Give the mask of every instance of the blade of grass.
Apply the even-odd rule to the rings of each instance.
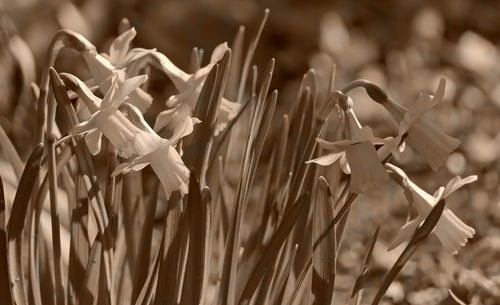
[[[249,278],[238,302],[239,305],[245,305],[249,303],[259,284],[262,280],[265,273],[271,266],[275,260],[281,247],[289,235],[296,222],[300,217],[308,214],[307,212],[310,207],[310,197],[308,193],[301,195],[294,205],[290,208],[284,216],[280,224],[264,249],[263,249],[262,254],[255,266],[253,271]]]
[[[101,241],[103,245],[102,249],[104,258],[104,262],[106,274],[106,283],[111,294],[112,286],[112,259],[111,252],[113,239],[109,227],[109,221],[103,197],[98,183],[90,153],[82,138],[78,137],[76,142],[75,149],[76,156],[89,197],[92,210],[95,215],[97,222],[99,233],[102,237]],[[65,134],[78,123],[78,119],[67,95],[66,89],[60,77],[54,69],[49,68],[51,85],[58,105],[64,109],[65,115],[65,120],[62,126],[62,130]]]
[[[134,290],[132,299],[136,301],[148,276],[151,252],[153,230],[154,228],[154,218],[157,205],[158,197],[159,182],[156,178],[149,192],[150,196],[147,201],[145,217],[141,230],[141,234],[138,257],[139,259],[137,263],[134,282]]]
[[[222,134],[222,135],[217,136],[218,140],[215,144],[215,149],[212,149],[212,157],[210,158],[210,162],[208,166],[208,169],[210,169],[217,158],[220,151],[223,145],[225,140],[230,133],[233,127],[239,120],[245,112],[245,110],[250,109],[249,104],[250,106],[250,101],[247,101],[241,108],[237,115],[229,122],[227,127],[224,130]]]
[[[201,200],[203,209],[205,213],[205,217],[204,218],[206,222],[205,226],[204,231],[205,236],[203,237],[205,241],[204,254],[203,270],[202,292],[200,298],[203,303],[206,299],[206,295],[208,290],[208,285],[211,265],[212,259],[211,254],[212,256],[213,230],[213,219],[212,196],[210,191],[208,187],[204,187],[201,192]]]
[[[364,256],[363,263],[361,266],[360,272],[357,278],[351,294],[351,299],[353,299],[355,305],[359,305],[361,302],[362,294],[365,280],[367,273],[368,268],[370,263],[375,244],[377,240],[380,228],[380,226],[378,226],[373,235]]]
[[[194,114],[194,116],[201,120],[191,137],[191,143],[195,143],[195,145],[190,145],[183,156],[187,167],[196,170],[200,175],[200,181],[201,185],[205,184],[205,176],[208,165],[210,153],[210,149],[213,139],[213,133],[219,104],[223,94],[227,80],[229,64],[231,53],[228,51],[218,65],[211,70],[202,88]]]
[[[322,305],[328,305],[332,303],[336,271],[336,237],[335,228],[319,243],[317,251],[313,253],[312,291],[315,296],[313,304]],[[329,220],[333,218],[333,200],[328,183],[321,175],[317,180],[315,195],[315,201],[313,215],[313,240],[317,239],[328,225]]]
[[[190,228],[191,226],[190,211],[188,211],[189,207],[187,207],[183,212],[181,216],[180,235],[179,259],[178,276],[178,280],[177,278],[179,284],[177,292],[176,300],[177,304],[181,304],[181,300],[186,289],[189,290],[191,287],[190,282],[186,282],[186,277],[190,267],[192,267],[188,265],[188,259],[190,251],[191,236],[191,232]],[[182,202],[187,206],[187,199]],[[193,175],[193,171],[189,176]],[[185,287],[187,283],[189,287]]]
[[[210,99],[210,103],[206,113],[205,120],[208,124],[205,129],[206,133],[203,138],[197,140],[195,143],[200,143],[202,139],[206,142],[203,153],[203,158],[199,159],[202,161],[200,171],[200,186],[206,186],[206,176],[210,162],[210,158],[212,147],[214,140],[214,131],[216,127],[217,117],[219,110],[219,106],[223,97],[229,74],[229,65],[231,58],[231,50],[229,50],[220,62],[218,67],[220,68],[219,73],[217,74],[215,85],[213,88],[212,95]]]
[[[291,274],[292,267],[294,262],[297,251],[298,246],[296,243],[292,248],[292,253],[290,254],[290,258],[286,261],[286,265],[278,276],[273,288],[273,290],[278,292],[271,295],[271,298],[268,304],[281,304],[285,295],[286,290],[291,278],[293,277]]]
[[[56,156],[53,138],[48,134],[47,143],[49,150],[49,162],[48,166],[49,185],[50,207],[52,230],[52,249],[54,257],[54,267],[56,304],[61,305],[65,305],[64,288],[62,270],[62,261],[60,231],[60,224],[58,208],[57,187],[56,158]]]
[[[248,50],[246,54],[245,61],[243,65],[238,92],[237,102],[240,104],[242,102],[247,80],[248,75],[252,60],[259,42],[260,38],[269,15],[269,9],[266,9],[263,17],[255,36],[249,46]]]
[[[281,303],[284,304],[293,305],[300,301],[303,297],[303,294],[306,287],[307,282],[306,278],[307,279],[310,273],[312,264],[312,260],[309,260],[310,264],[307,264],[303,266],[303,268],[299,274],[298,279],[297,277],[296,287],[294,287],[292,294],[290,298],[287,303]]]
[[[271,293],[273,287],[273,283],[277,275],[280,264],[286,255],[286,249],[284,249],[284,244],[279,250],[278,248],[278,253],[276,258],[274,262],[268,267],[270,267],[264,275],[262,280],[260,284],[260,289],[258,289],[255,297],[255,304],[268,304]]]
[[[284,114],[282,118],[280,126],[280,133],[278,137],[278,144],[274,147],[275,151],[274,158],[275,158],[272,173],[271,183],[267,198],[266,199],[266,204],[269,204],[277,196],[279,189],[283,186],[284,180],[284,176],[286,156],[287,151],[286,151],[288,140],[289,126],[289,122],[288,115]]]
[[[99,280],[99,276],[101,265],[101,261],[102,245],[99,235],[95,240],[91,247],[87,264],[85,274],[83,275],[82,284],[81,288],[79,292],[78,303],[80,305],[92,305],[96,304],[98,299]]]
[[[298,163],[298,167],[296,172],[293,176],[292,181],[291,193],[288,200],[287,207],[297,198],[300,194],[302,190],[303,185],[307,175],[306,174],[309,168],[309,164],[305,162],[311,159],[314,151],[316,147],[316,137],[319,135],[328,116],[341,96],[335,92],[327,97],[327,101],[324,108],[320,112],[320,116],[315,119],[315,126],[310,134],[310,137],[304,142],[307,143],[303,146],[302,151],[303,151]]]
[[[199,184],[193,172],[190,174],[190,180],[186,211],[188,214],[190,226],[190,236],[187,274],[185,278],[185,286],[186,290],[181,304],[203,304],[202,296],[206,293],[206,284],[205,279],[207,278],[205,265],[207,262],[208,249],[210,240],[208,231],[209,219],[207,219],[209,208],[202,198]]]
[[[28,211],[31,213],[29,226],[30,230],[29,236],[30,236],[29,246],[28,263],[30,283],[31,297],[35,305],[42,305],[41,288],[41,280],[39,272],[40,258],[40,247],[39,243],[43,244],[43,240],[39,239],[40,220],[46,196],[49,190],[49,178],[47,173],[39,185],[37,192],[32,194],[32,199],[34,203]],[[56,167],[56,175],[59,175],[68,162],[73,155],[72,151],[69,147],[65,147],[58,155]]]
[[[89,240],[87,238],[87,229],[85,224],[88,220],[87,207],[88,203],[87,198],[83,196],[84,191],[84,187],[81,175],[77,174],[75,184],[75,198],[74,205],[71,206],[72,210],[71,217],[71,227],[70,232],[71,236],[70,243],[70,249],[68,271],[68,290],[69,288],[68,296],[70,304],[77,304],[78,297],[83,283],[81,275],[85,273],[86,262],[88,261],[88,252],[90,248]]]
[[[237,33],[232,43],[231,48],[233,55],[231,59],[229,75],[228,82],[225,93],[226,96],[229,100],[236,101],[238,96],[238,84],[240,79],[242,66],[243,56],[243,47],[245,32],[245,26],[239,26]]]
[[[153,268],[148,274],[144,282],[144,284],[134,304],[137,305],[145,305],[150,304],[155,290],[155,282],[157,281],[158,277],[160,262],[160,254],[163,253],[163,248],[164,244],[163,239],[160,246],[154,259]]]
[[[268,66],[267,78],[263,82],[259,96],[260,97],[253,113],[246,145],[239,183],[236,196],[236,201],[234,205],[231,225],[223,261],[222,279],[219,294],[219,302],[223,305],[234,304],[235,300],[236,286],[236,271],[237,261],[240,244],[240,231],[243,215],[248,197],[248,191],[253,180],[253,168],[257,163],[260,157],[260,145],[265,139],[260,139],[256,142],[255,136],[259,133],[259,129],[261,125],[264,109],[269,108],[274,110],[273,104],[275,104],[277,95],[270,99],[265,98],[268,91],[274,63],[273,59]],[[272,113],[266,115],[266,120],[262,125],[261,134],[266,134]],[[272,106],[267,106],[267,102]],[[255,142],[259,145],[254,146]]]
[[[13,144],[10,140],[8,136],[0,125],[0,147],[4,154],[6,158],[9,162],[13,168],[18,181],[20,180],[22,172],[24,167],[22,162]]]
[[[13,304],[8,277],[4,275],[8,273],[7,248],[6,218],[5,211],[5,200],[3,182],[0,176],[0,272],[3,276],[0,276],[0,293],[2,301],[5,305],[9,305]]]
[[[440,200],[432,209],[424,221],[415,231],[408,244],[396,261],[393,266],[385,276],[371,304],[375,305],[379,304],[391,283],[392,283],[401,270],[418,248],[427,237],[431,233],[438,222],[445,208],[445,200]]]
[[[24,276],[22,259],[23,237],[24,225],[32,191],[41,166],[41,162],[43,153],[43,145],[39,144],[33,150],[27,162],[19,183],[13,203],[11,214],[7,226],[7,236],[8,242],[7,246],[8,252],[8,273],[11,287],[11,291],[14,302],[19,305],[27,304],[27,297]]]
[[[159,271],[154,303],[155,305],[166,304],[174,304],[177,299],[179,283],[177,282],[179,265],[180,231],[180,221],[182,205],[178,194],[174,194],[169,200],[167,208],[168,212],[165,218],[165,223],[163,243],[163,252],[161,253]]]

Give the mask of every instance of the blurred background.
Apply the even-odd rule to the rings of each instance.
[[[393,99],[404,105],[412,104],[420,91],[434,91],[441,76],[447,79],[445,99],[427,118],[463,143],[439,171],[434,172],[408,150],[401,161],[409,176],[431,194],[455,175],[479,174],[479,180],[454,194],[448,202],[449,207],[468,224],[476,228],[476,235],[458,255],[452,256],[444,252],[434,237],[426,244],[427,251],[418,251],[388,292],[387,304],[454,304],[448,293],[449,288],[462,299],[471,300],[471,304],[500,304],[500,124],[500,2],[455,0],[427,1],[409,0],[405,1],[331,0],[305,1],[205,0],[201,1],[77,0],[0,0],[0,124],[13,140],[19,151],[26,156],[31,142],[30,131],[33,113],[29,112],[31,100],[26,89],[32,81],[38,82],[50,40],[59,29],[66,28],[79,32],[95,44],[99,51],[107,51],[111,40],[118,33],[120,21],[126,16],[138,33],[133,46],[158,49],[180,67],[188,71],[192,47],[200,47],[209,55],[216,45],[224,41],[232,42],[240,25],[246,25],[246,44],[262,18],[265,8],[270,8],[270,15],[256,52],[255,63],[262,68],[271,57],[277,62],[271,87],[279,90],[278,114],[285,111],[290,99],[294,99],[303,74],[312,68],[316,71],[319,93],[326,92],[332,64],[337,66],[335,85],[339,89],[354,79],[364,78],[384,87]],[[377,193],[360,199],[350,220],[340,262],[342,276],[338,282],[338,289],[348,291],[356,274],[367,241],[376,225],[382,225],[382,241],[387,242],[405,221],[407,207],[404,197],[397,187],[392,185]],[[363,90],[350,91],[360,121],[373,127],[382,136],[389,134],[392,126],[383,108],[369,100]],[[388,253],[380,242],[374,252],[375,262],[371,270],[372,278],[377,281],[398,256],[397,250]],[[70,50],[57,64],[58,70],[85,72],[80,58]],[[151,87],[155,99],[162,101],[173,93],[173,88],[152,78]],[[154,116],[154,107],[149,115]]]

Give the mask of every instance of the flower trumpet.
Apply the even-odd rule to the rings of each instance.
[[[374,136],[371,128],[367,126],[361,126],[352,108],[352,101],[349,97],[345,106],[345,112],[348,135],[348,139],[335,142],[331,142],[321,139],[317,139],[318,144],[331,152],[331,153],[306,162],[309,163],[316,163],[323,166],[329,166],[339,159],[342,168],[345,173],[351,175],[351,190],[355,193],[362,193],[374,188],[381,183],[388,181],[388,175],[381,163],[374,145],[379,144],[386,144],[388,140],[377,138]]]
[[[388,163],[386,166],[409,192],[412,203],[419,215],[407,223],[403,226],[393,239],[389,246],[389,251],[410,238],[417,227],[423,222],[430,212],[435,204],[441,200],[446,198],[452,193],[466,184],[476,181],[478,177],[474,175],[464,178],[458,176],[448,182],[446,186],[439,188],[434,195],[430,195],[419,187],[412,181],[408,177],[400,168]],[[445,207],[441,217],[433,231],[447,252],[451,254],[456,254],[460,248],[466,244],[468,239],[473,237],[475,230],[471,227],[467,225],[454,214],[449,208]]]
[[[460,141],[447,135],[425,120],[420,120],[408,130],[406,142],[413,148],[423,157],[433,170],[437,170],[450,153],[459,146]],[[344,88],[342,92],[346,92],[356,87],[363,87],[371,98],[383,106],[399,124],[407,114],[409,110],[392,100],[381,88],[376,85],[364,80],[358,80],[353,82]],[[432,99],[435,106],[443,100],[446,82],[442,77],[435,94]]]
[[[178,123],[193,115],[195,109],[204,83],[210,72],[213,68],[224,56],[226,52],[231,51],[226,43],[222,43],[216,47],[211,56],[209,64],[197,70],[192,74],[188,74],[177,67],[163,54],[154,50],[145,50],[143,55],[140,56],[141,60],[137,60],[134,65],[133,70],[138,70],[146,64],[151,63],[163,72],[169,77],[179,93],[170,97],[166,103],[168,109],[158,114],[154,127],[156,131],[166,128],[173,130]],[[222,98],[218,110],[216,127],[214,133],[216,135],[225,128],[228,122],[236,116],[241,107],[240,104]]]
[[[139,109],[132,105],[126,103],[129,94],[147,80],[147,76],[143,75],[124,80],[124,71],[117,71],[113,75],[110,88],[102,100],[94,95],[83,82],[71,74],[61,73],[62,79],[69,88],[77,93],[87,106],[91,114],[90,119],[74,127],[71,134],[86,134],[85,138],[91,137],[90,145],[93,145],[100,142],[100,138],[103,134],[116,148],[120,156],[130,161],[120,164],[114,171],[112,176],[127,172],[140,170],[149,164],[161,182],[167,198],[175,191],[179,190],[182,196],[188,192],[189,171],[183,162],[179,154],[174,147],[181,138],[190,134],[193,126],[198,120],[191,118],[186,119],[183,123],[178,125],[170,139],[161,138],[145,121]],[[133,117],[134,124],[118,108],[123,104],[129,111],[129,115]],[[91,146],[90,150],[94,153],[98,152],[98,147]]]

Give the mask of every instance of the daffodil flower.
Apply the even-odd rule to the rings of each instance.
[[[131,28],[116,38],[111,45],[109,54],[100,54],[94,49],[85,50],[81,52],[82,56],[88,67],[94,83],[99,86],[100,90],[104,94],[109,91],[111,84],[110,80],[115,70],[122,69],[126,69],[129,76],[136,76],[128,73],[128,67],[141,56],[145,54],[144,49],[138,48],[130,49],[130,44],[136,34],[135,28]],[[152,96],[137,86],[129,95],[129,102],[137,107],[144,113],[152,103]],[[85,39],[80,34],[80,39]]]
[[[361,126],[352,108],[352,100],[348,98],[346,110],[345,111],[346,121],[349,139],[339,141],[335,142],[331,142],[318,138],[317,141],[320,146],[332,152],[331,153],[306,162],[309,163],[315,163],[324,166],[328,166],[340,159],[340,163],[343,170],[346,174],[350,174],[351,183],[350,188],[355,193],[362,193],[374,188],[381,183],[388,181],[389,177],[386,171],[382,165],[374,145],[383,144],[388,143],[389,139],[383,139],[375,137],[371,128],[367,126]]]
[[[404,144],[403,140],[419,122],[424,114],[438,104],[444,93],[444,79],[443,79],[435,96],[432,98],[427,94],[421,94],[418,100],[403,115],[399,122],[398,135],[393,138],[390,137],[383,139],[375,137],[370,127],[366,126],[361,127],[352,108],[352,100],[348,99],[345,113],[348,130],[351,136],[349,140],[343,140],[335,142],[331,142],[318,138],[317,141],[320,146],[332,152],[330,153],[309,161],[324,166],[328,166],[339,160],[341,167],[345,173],[351,175],[351,190],[356,193],[362,193],[374,188],[384,182],[388,181],[388,175],[383,167],[382,162],[392,155],[398,158],[399,154],[404,148]],[[375,145],[382,145],[379,149],[375,150]]]
[[[423,157],[433,170],[437,170],[442,163],[448,156],[449,154],[459,146],[460,141],[447,135],[435,127],[425,120],[419,120],[409,128],[406,142],[413,148]],[[396,121],[401,122],[409,110],[387,98],[381,104],[389,111]],[[434,105],[436,105],[441,102],[444,96],[445,86],[446,83],[444,78],[442,78],[439,83],[438,88],[432,100]]]
[[[83,82],[73,75],[62,73],[61,76],[67,86],[78,94],[85,103],[91,114],[90,119],[74,127],[71,134],[86,134],[85,138],[91,137],[90,145],[100,142],[100,138],[103,134],[116,148],[121,157],[130,159],[130,161],[119,165],[114,171],[112,177],[125,172],[140,170],[150,164],[160,181],[167,197],[174,191],[179,190],[183,196],[188,192],[189,171],[183,162],[179,154],[174,147],[181,138],[191,133],[193,126],[198,120],[190,118],[178,125],[170,139],[160,138],[145,121],[139,109],[132,105],[123,102],[128,101],[128,95],[148,79],[145,75],[138,76],[124,80],[124,71],[116,71],[113,76],[110,88],[102,100],[94,95]],[[128,118],[118,109],[122,104],[129,112],[132,121]],[[92,152],[98,152],[98,147],[89,146]]]
[[[186,73],[173,64],[165,55],[155,50],[145,50],[144,52],[150,55],[149,61],[144,53],[140,57],[145,60],[138,60],[134,63],[133,70],[138,70],[146,64],[152,63],[169,77],[179,93],[170,97],[166,103],[168,109],[159,113],[155,122],[154,129],[158,131],[166,127],[170,130],[175,129],[179,122],[184,121],[186,117],[192,117],[195,109],[204,83],[210,72],[229,50],[227,43],[222,43],[216,47],[212,54],[209,64],[199,69],[191,74]],[[233,119],[241,108],[240,104],[222,98],[218,111],[215,135],[224,129],[228,122]]]
[[[420,188],[408,178],[408,176],[399,168],[389,163],[385,166],[399,177],[402,183],[411,195],[412,204],[418,212],[418,216],[407,223],[403,226],[393,239],[389,246],[389,251],[410,238],[419,225],[424,221],[434,206],[441,200],[446,198],[452,193],[466,184],[476,181],[478,177],[474,175],[464,178],[458,176],[449,181],[447,185],[438,189],[433,196],[429,194]],[[456,254],[460,248],[466,244],[468,239],[473,237],[475,230],[471,227],[467,225],[454,214],[449,208],[445,207],[441,217],[438,222],[433,231],[447,252],[451,254]]]

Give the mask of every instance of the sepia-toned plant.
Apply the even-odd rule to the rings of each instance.
[[[274,58],[262,69],[253,64],[253,57],[268,16],[267,11],[248,48],[244,48],[245,30],[240,28],[233,44],[218,44],[205,66],[198,48],[193,53],[191,74],[182,70],[159,50],[131,47],[137,33],[134,27],[126,27],[112,40],[108,51],[100,53],[90,41],[74,31],[62,30],[53,38],[40,83],[34,86],[33,104],[37,106],[30,157],[23,162],[6,133],[0,127],[1,146],[15,175],[11,182],[0,180],[0,267],[8,269],[0,275],[1,305],[143,304],[222,305],[273,304],[369,304],[379,304],[391,283],[418,248],[434,233],[446,251],[455,255],[476,232],[456,216],[446,202],[451,193],[476,180],[478,176],[455,177],[432,196],[414,183],[404,169],[409,166],[398,159],[411,148],[436,171],[459,145],[459,141],[447,135],[423,116],[444,100],[446,80],[441,79],[435,93],[424,92],[407,108],[400,105],[379,86],[365,80],[355,80],[340,90],[333,89],[335,66],[331,67],[330,87],[319,93],[318,77],[312,69],[304,76],[296,99],[278,101],[278,91],[270,91],[275,64]],[[404,189],[411,216],[389,244],[387,251],[402,245],[397,259],[379,284],[366,281],[375,247],[387,245],[379,242],[379,228],[367,244],[365,255],[348,295],[337,288],[340,255],[347,240],[342,241],[352,208],[359,196],[372,200],[369,194],[377,190],[385,192],[392,179]],[[369,97],[389,113],[391,136],[379,136],[378,129],[358,118],[355,97],[349,93],[358,86],[364,88]],[[54,68],[63,48],[73,48],[82,59],[83,69],[67,70]],[[155,86],[165,88],[171,85],[175,92],[166,99],[149,88],[152,72],[156,68]],[[13,199],[3,195],[6,183],[12,184],[15,191]],[[373,286],[371,292],[363,294],[363,288]]]

